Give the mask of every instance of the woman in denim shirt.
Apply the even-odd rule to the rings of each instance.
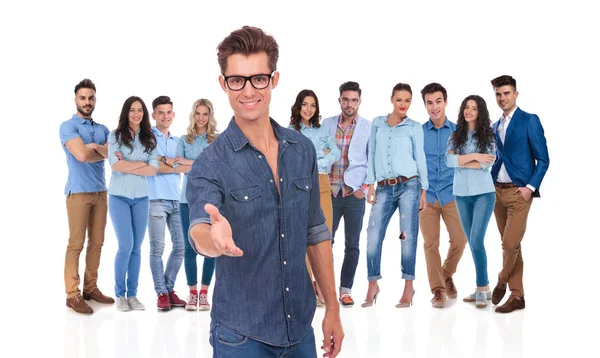
[[[456,198],[456,204],[461,223],[471,250],[476,270],[476,292],[464,298],[464,302],[475,302],[477,308],[487,307],[487,300],[491,300],[487,270],[487,258],[484,243],[485,234],[495,203],[495,189],[490,172],[491,167],[495,160],[495,138],[492,128],[486,103],[482,97],[476,95],[472,95],[465,98],[460,107],[456,131],[449,137],[446,158],[446,164],[450,167],[455,167],[453,187],[453,193]]]
[[[212,103],[207,99],[199,99],[194,102],[189,118],[189,123],[186,134],[180,137],[176,151],[176,157],[174,162],[177,166],[174,170],[184,174],[180,203],[181,220],[185,246],[184,264],[187,282],[190,292],[185,306],[187,310],[195,310],[199,308],[201,311],[210,310],[207,294],[213,275],[215,267],[215,258],[205,257],[203,261],[201,288],[200,292],[197,291],[198,278],[197,273],[196,253],[190,245],[188,236],[189,226],[189,209],[186,197],[187,175],[195,159],[216,137],[216,121]]]
[[[138,310],[143,310],[144,306],[137,298],[137,291],[141,260],[141,247],[145,234],[148,219],[149,207],[147,177],[156,175],[158,168],[158,160],[156,152],[156,140],[151,128],[147,107],[141,98],[133,96],[127,99],[122,108],[117,129],[111,132],[108,141],[108,152],[112,173],[109,188],[109,211],[111,219],[118,241],[118,249],[115,260],[115,294],[117,298],[117,309],[121,311]]]
[[[335,138],[331,137],[327,131],[320,124],[320,115],[318,99],[314,91],[306,89],[299,92],[291,109],[290,128],[300,132],[310,139],[316,149],[319,178],[320,202],[321,208],[325,217],[327,226],[331,233],[333,220],[333,212],[331,195],[329,174],[333,163],[340,159],[341,152],[335,142]],[[309,274],[313,283],[317,297],[317,305],[321,306],[325,303],[317,283],[314,279],[307,256],[306,261]]]
[[[401,308],[410,306],[415,292],[413,286],[415,276],[416,254],[419,225],[419,211],[426,206],[426,191],[428,187],[426,160],[424,150],[424,136],[421,124],[406,116],[412,100],[412,90],[408,84],[398,83],[393,89],[390,100],[393,106],[392,114],[378,117],[373,120],[369,145],[368,168],[366,183],[369,187],[367,200],[372,206],[367,229],[367,262],[369,287],[363,307],[373,306],[379,292],[378,280],[382,278],[380,269],[383,243],[390,219],[398,208],[400,220],[401,264],[402,277],[405,281],[403,294],[396,307]],[[377,182],[377,190],[373,187]]]

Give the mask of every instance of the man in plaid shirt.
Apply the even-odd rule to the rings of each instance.
[[[342,113],[323,120],[322,125],[335,140],[341,152],[341,158],[333,164],[330,175],[333,207],[333,225],[332,240],[336,239],[335,234],[343,215],[345,226],[345,253],[340,278],[340,303],[345,307],[351,307],[354,303],[351,294],[355,273],[359,258],[359,242],[365,208],[365,197],[368,187],[364,184],[367,174],[368,146],[371,128],[371,122],[358,115],[358,111],[361,101],[361,90],[359,84],[355,82],[345,82],[339,87],[340,94],[339,101]]]

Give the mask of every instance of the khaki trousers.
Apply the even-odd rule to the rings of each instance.
[[[523,262],[521,248],[521,242],[524,236],[526,229],[526,224],[533,197],[526,201],[518,191],[518,187],[508,188],[501,188],[496,186],[496,201],[494,211],[495,216],[502,242],[503,258],[503,265],[498,277],[499,283],[507,283],[512,294],[519,297],[524,297],[523,280]]]
[[[466,237],[462,228],[454,200],[442,206],[437,200],[433,203],[427,203],[427,207],[420,213],[420,228],[424,241],[424,247],[426,263],[430,287],[432,292],[439,289],[445,291],[445,280],[452,277],[456,271],[466,245]],[[449,236],[449,249],[445,260],[442,265],[441,257],[439,251],[440,227],[440,217],[442,218],[446,226]]]
[[[333,214],[332,202],[330,188],[330,180],[328,174],[319,174],[320,205],[326,220],[326,225],[331,233],[332,230]],[[309,274],[312,280],[314,281],[314,279],[308,257],[306,257],[306,263]]]
[[[86,256],[83,291],[89,293],[97,287],[98,269],[100,262],[101,251],[104,241],[104,236],[107,217],[107,191],[102,192],[80,193],[69,194],[66,199],[66,203],[70,235],[65,257],[64,278],[67,298],[80,294],[79,285],[80,281],[79,272],[79,258],[85,242],[86,232],[88,237]]]

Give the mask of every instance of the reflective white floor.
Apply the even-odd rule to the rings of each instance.
[[[586,323],[595,326],[599,316],[590,305],[597,299],[594,286],[581,293],[580,288],[589,286],[589,277],[581,273],[591,273],[584,262],[585,250],[578,251],[582,261],[571,251],[554,244],[556,239],[547,239],[548,228],[542,216],[548,209],[539,206],[532,209],[526,240],[523,245],[526,270],[525,282],[527,309],[506,315],[495,314],[491,305],[484,309],[476,309],[473,304],[463,303],[461,298],[474,290],[474,267],[470,252],[467,247],[454,279],[459,291],[459,300],[449,300],[446,309],[435,309],[430,306],[430,297],[421,238],[417,258],[416,294],[413,307],[398,310],[394,306],[401,294],[397,214],[393,217],[384,246],[381,291],[376,307],[360,308],[367,286],[365,257],[366,229],[361,240],[361,254],[354,287],[355,307],[340,309],[346,336],[340,357],[536,357],[544,355],[556,356],[582,354],[594,356],[591,349],[597,339],[597,328],[585,328]],[[188,312],[183,309],[174,309],[168,312],[158,312],[148,262],[148,241],[144,242],[139,297],[146,306],[147,311],[122,313],[111,307],[92,302],[95,313],[89,317],[76,314],[64,306],[62,273],[66,232],[64,226],[56,235],[56,242],[43,242],[40,248],[45,254],[38,257],[38,263],[27,266],[30,275],[41,275],[42,279],[34,283],[39,294],[23,296],[28,304],[6,306],[12,298],[4,296],[6,310],[2,313],[3,325],[9,332],[2,335],[7,352],[23,352],[2,357],[44,354],[73,358],[78,357],[210,357],[212,353],[208,340],[210,317],[209,312]],[[106,294],[113,294],[112,265],[116,248],[114,233],[109,220],[100,271],[100,287]],[[492,217],[486,240],[489,263],[490,284],[494,286],[500,265],[501,254],[498,234]],[[313,323],[318,343],[322,338],[320,327],[325,309],[319,308]],[[334,248],[335,264],[338,275],[343,255],[343,245],[336,244]],[[175,289],[182,295],[187,295],[183,266]],[[443,234],[441,242],[447,242],[447,236]],[[447,250],[447,244],[443,244],[441,250]]]

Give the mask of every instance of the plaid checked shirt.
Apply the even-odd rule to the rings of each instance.
[[[335,138],[336,145],[340,148],[341,154],[340,160],[334,163],[331,170],[330,177],[331,191],[336,197],[342,188],[344,188],[342,196],[345,197],[353,194],[353,189],[349,186],[345,185],[344,180],[344,174],[349,165],[348,156],[348,151],[350,143],[356,127],[356,122],[357,114],[349,125],[345,128],[341,126],[342,116],[339,117]]]

